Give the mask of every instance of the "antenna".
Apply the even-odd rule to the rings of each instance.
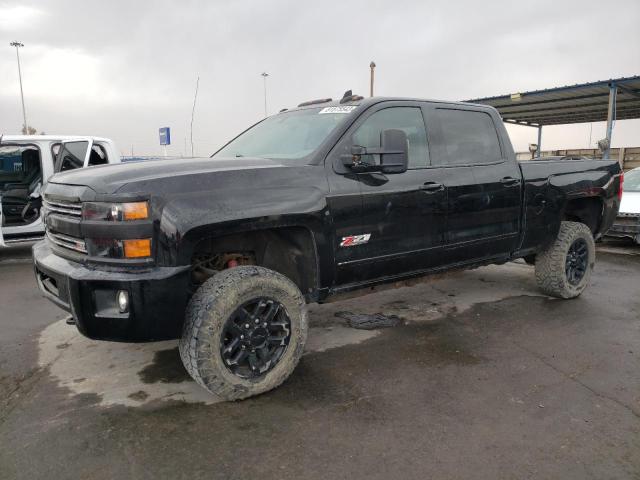
[[[191,154],[192,157],[194,157],[193,133],[193,123],[197,97],[199,84],[199,77],[198,75],[197,79],[194,97],[194,100],[192,110],[190,129]]]

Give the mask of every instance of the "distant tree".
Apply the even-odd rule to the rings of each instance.
[[[33,135],[37,134],[37,129],[31,126],[29,126],[23,125],[21,131],[23,135]]]

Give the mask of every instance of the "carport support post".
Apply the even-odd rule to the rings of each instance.
[[[608,145],[606,149],[603,153],[603,159],[609,159],[611,144],[613,126],[613,122],[615,118],[616,103],[617,91],[617,87],[615,83],[612,83],[608,85],[610,86],[609,95],[609,99],[607,119],[606,133],[606,137]]]
[[[541,149],[542,131],[542,125],[539,125],[538,127],[537,146],[537,158],[541,158],[541,154],[542,148]]]

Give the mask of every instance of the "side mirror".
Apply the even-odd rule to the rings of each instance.
[[[355,173],[378,172],[392,174],[406,172],[408,165],[408,142],[406,134],[403,130],[395,129],[389,129],[381,132],[381,137],[380,139],[381,147],[364,147],[356,145],[352,145],[350,154],[341,156],[342,164]],[[362,161],[362,156],[380,155],[380,164],[371,164]]]
[[[384,173],[401,173],[406,171],[408,167],[408,141],[406,133],[402,130],[396,129],[384,130],[381,134],[381,170]]]

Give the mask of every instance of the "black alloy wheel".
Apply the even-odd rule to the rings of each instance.
[[[237,308],[226,322],[220,340],[220,350],[224,363],[228,370],[238,377],[246,379],[255,379],[261,377],[274,368],[282,357],[288,346],[291,334],[291,321],[284,306],[271,298],[261,297],[249,301]]]
[[[586,241],[582,238],[577,238],[571,245],[567,253],[565,265],[565,271],[568,282],[572,285],[578,285],[583,278],[587,270],[589,261],[589,253]]]

